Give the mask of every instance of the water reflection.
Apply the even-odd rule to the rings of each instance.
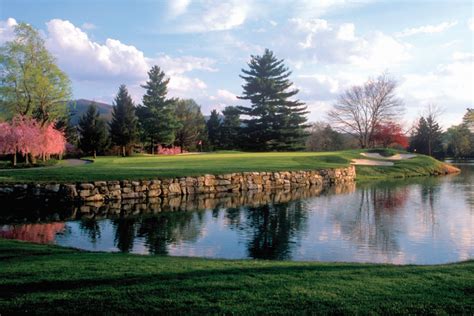
[[[424,264],[448,262],[468,259],[474,257],[474,225],[472,173],[472,165],[466,165],[461,176],[433,178],[424,178],[363,184],[339,186],[323,191],[317,188],[289,191],[255,192],[247,194],[228,193],[216,195],[201,195],[119,203],[100,203],[77,206],[46,205],[11,208],[0,216],[0,237],[20,239],[44,243],[54,243],[91,250],[116,251],[149,254],[194,256],[226,258],[244,258],[300,260],[414,263]]]

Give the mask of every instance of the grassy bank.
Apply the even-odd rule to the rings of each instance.
[[[37,245],[0,239],[0,313],[7,314],[23,312],[46,313],[130,313],[237,313],[254,314],[269,313],[290,314],[308,312],[328,313],[429,314],[472,314],[474,310],[474,261],[438,266],[401,266],[345,263],[305,263],[241,260],[235,261],[85,252],[52,246]]]
[[[306,170],[344,167],[349,165],[351,160],[355,158],[361,158],[359,149],[350,151],[328,152],[304,152],[264,153],[241,153],[237,152],[194,154],[171,156],[142,156],[122,158],[118,157],[99,157],[91,164],[76,166],[69,166],[62,164],[57,167],[51,168],[15,170],[0,170],[0,182],[39,182],[56,181],[60,182],[77,181],[166,178],[209,174],[219,174],[249,171],[269,171]],[[360,179],[427,175],[443,168],[443,163],[429,157],[421,155],[413,159],[395,162],[394,167],[358,167],[358,175]]]

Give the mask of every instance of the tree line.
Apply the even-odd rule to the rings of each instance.
[[[136,106],[129,94],[125,85],[121,85],[113,103],[112,119],[107,130],[106,124],[100,120],[97,108],[93,104],[79,121],[80,140],[79,145],[82,150],[95,155],[98,152],[104,152],[109,143],[119,148],[123,156],[131,153],[137,142],[154,154],[157,146],[176,146],[183,150],[194,150],[204,144],[207,150],[224,149],[239,149],[261,151],[304,150],[308,127],[306,115],[308,111],[304,103],[293,97],[299,92],[292,87],[293,83],[288,79],[291,73],[282,60],[278,60],[270,50],[266,50],[262,56],[252,56],[247,69],[243,69],[241,77],[245,82],[242,95],[239,99],[247,101],[248,105],[226,107],[222,112],[222,118],[214,109],[206,123],[200,107],[193,99],[184,100],[167,97],[169,80],[159,66],[153,66],[148,73],[148,81],[142,86],[145,90],[141,105]]]
[[[80,119],[77,127],[72,126],[66,104],[72,97],[71,84],[66,74],[59,69],[53,56],[48,52],[38,31],[26,24],[21,23],[15,27],[15,38],[0,47],[0,120],[2,124],[0,139],[0,154],[16,156],[19,152],[26,161],[64,153],[67,143],[77,145],[86,155],[108,154],[115,153],[125,156],[137,151],[156,153],[175,153],[187,151],[203,150],[293,151],[302,150],[325,151],[355,148],[396,147],[434,156],[444,156],[465,157],[474,156],[474,111],[469,109],[461,125],[453,126],[443,133],[438,121],[441,115],[432,110],[421,116],[410,130],[404,130],[401,120],[404,110],[403,101],[396,95],[397,82],[386,73],[371,79],[362,84],[350,87],[341,93],[326,116],[328,121],[309,124],[307,119],[308,107],[298,99],[298,92],[290,78],[291,72],[282,59],[278,59],[272,51],[267,49],[260,55],[251,55],[250,60],[239,76],[243,80],[242,93],[236,100],[239,104],[225,107],[220,113],[214,109],[206,121],[200,106],[193,99],[180,99],[167,96],[169,79],[160,67],[155,64],[148,72],[148,79],[142,87],[145,91],[140,104],[135,104],[125,85],[119,87],[113,103],[112,121],[108,122],[101,120],[96,106],[92,104]],[[51,134],[59,145],[48,151],[26,144],[33,138],[25,138],[26,133],[19,133],[20,128],[26,131],[41,130],[42,142],[46,142]]]

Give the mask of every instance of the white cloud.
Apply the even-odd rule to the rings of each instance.
[[[170,77],[170,81],[168,87],[171,93],[177,96],[183,96],[182,93],[185,92],[192,92],[196,90],[204,90],[208,87],[203,81],[197,78],[189,78],[184,76],[178,75]]]
[[[3,44],[4,42],[12,40],[14,37],[14,27],[18,24],[16,20],[12,18],[8,18],[5,22],[0,20],[0,44]]]
[[[454,52],[452,56],[453,60],[457,61],[466,62],[474,62],[474,53],[456,52]]]
[[[296,52],[294,50],[295,45],[301,48],[305,56],[299,56],[298,59],[308,60],[322,64],[351,64],[358,67],[362,67],[373,70],[381,71],[390,66],[397,65],[407,60],[411,57],[409,53],[411,46],[381,32],[376,31],[364,37],[360,37],[356,36],[355,27],[354,23],[345,23],[338,25],[328,23],[328,21],[321,19],[308,19],[295,18],[288,21],[294,30],[294,34],[283,40],[282,46],[291,48],[293,52],[287,52],[294,56]]]
[[[71,22],[64,20],[54,19],[46,23],[48,31],[46,42],[48,48],[58,59],[60,66],[64,68],[67,73],[74,77],[81,79],[96,78],[119,77],[139,79],[144,78],[149,67],[146,61],[144,54],[134,46],[123,44],[119,40],[111,39],[106,39],[105,43],[101,44],[91,41],[86,33],[79,28],[75,27]]]
[[[472,54],[454,53],[452,63],[438,65],[434,71],[423,74],[417,73],[412,73],[403,75],[399,91],[409,107],[409,113],[411,108],[412,116],[417,115],[416,111],[423,105],[431,104],[437,104],[446,109],[442,118],[445,126],[453,124],[458,124],[461,118],[459,114],[464,112],[465,108],[471,105],[474,98],[474,92],[472,88],[474,81],[473,75],[474,71],[474,64],[472,61]]]
[[[413,28],[409,28],[404,30],[403,31],[396,34],[397,37],[405,37],[414,35],[419,34],[425,34],[440,33],[454,26],[458,23],[457,21],[454,21],[450,22],[444,22],[437,25],[427,25]]]
[[[116,39],[107,38],[103,43],[93,41],[84,31],[67,20],[53,19],[46,23],[47,31],[42,33],[45,39],[46,47],[58,59],[58,64],[70,77],[81,92],[88,87],[92,87],[102,95],[113,95],[120,83],[126,83],[133,98],[138,103],[144,90],[140,86],[147,78],[147,71],[154,65],[160,66],[170,78],[169,89],[171,95],[180,97],[201,96],[207,97],[206,92],[207,86],[205,82],[198,78],[189,77],[185,74],[196,70],[211,72],[217,71],[214,59],[189,56],[173,57],[162,53],[152,58],[145,56],[143,52],[132,45],[127,45]],[[13,39],[13,28],[17,24],[14,19],[10,18],[5,21],[0,21],[0,43]]]
[[[392,37],[380,32],[376,32],[367,39],[363,39],[357,42],[357,46],[354,50],[354,52],[349,58],[352,64],[367,69],[373,69],[377,71],[382,71],[387,68],[401,63],[410,59],[411,57],[409,51],[411,47],[410,45],[401,42]]]
[[[201,70],[213,72],[217,71],[217,69],[213,67],[215,60],[208,58],[203,58],[191,56],[176,57],[174,58],[168,55],[160,55],[160,56],[149,61],[160,66],[166,73],[166,74],[171,76],[177,74],[181,74],[195,70]]]
[[[87,30],[91,30],[96,29],[96,25],[92,23],[88,22],[86,22],[82,24],[81,28]]]
[[[173,26],[172,32],[178,32],[193,33],[230,30],[243,24],[251,11],[250,0],[235,0],[223,1],[214,0],[210,1],[202,2],[191,11],[183,15],[181,21],[174,25]]]
[[[470,18],[467,23],[468,24],[468,28],[472,31],[474,31],[474,18]]]
[[[215,101],[221,101],[227,103],[231,102],[229,103],[235,102],[238,100],[236,95],[233,93],[227,90],[223,89],[218,89],[217,92],[218,93],[214,96],[210,96],[209,99]]]
[[[295,1],[289,2],[296,16],[306,18],[311,18],[320,17],[325,14],[331,11],[343,9],[350,9],[353,7],[363,5],[372,2],[372,0],[301,0],[299,1]]]
[[[168,14],[171,18],[175,18],[185,13],[190,3],[190,0],[170,0],[168,3]]]
[[[184,91],[192,91],[198,89],[207,89],[206,85],[202,80],[182,75],[193,70],[216,71],[212,66],[215,60],[208,58],[201,58],[192,56],[174,57],[162,54],[155,58],[147,58],[143,52],[131,45],[127,45],[115,39],[108,39],[102,44],[92,41],[87,34],[68,21],[54,19],[47,23],[48,32],[46,42],[48,49],[56,56],[61,67],[74,79],[92,81],[109,80],[130,82],[132,92],[138,95],[139,83],[145,81],[147,77],[147,71],[154,65],[160,66],[171,79],[169,85],[170,90],[182,95]],[[137,86],[134,91],[133,85]]]

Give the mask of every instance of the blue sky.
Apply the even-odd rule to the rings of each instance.
[[[327,112],[339,94],[352,85],[361,84],[369,78],[387,72],[399,82],[398,92],[406,107],[404,122],[407,127],[422,113],[428,104],[436,104],[444,110],[441,120],[444,126],[459,123],[467,107],[473,107],[474,93],[474,6],[472,1],[356,1],[340,0],[274,1],[250,0],[216,1],[212,0],[194,1],[185,0],[167,1],[118,1],[0,0],[0,44],[12,38],[12,27],[19,22],[26,22],[41,30],[48,48],[56,57],[60,66],[71,78],[75,97],[111,102],[120,84],[125,82],[136,102],[140,102],[143,90],[140,86],[146,79],[146,72],[154,63],[163,68],[171,79],[169,88],[171,96],[193,98],[201,105],[205,115],[213,108],[221,109],[227,105],[242,104],[234,97],[242,92],[240,70],[245,67],[251,55],[261,54],[266,47],[273,50],[293,72],[291,79],[300,90],[299,97],[310,107],[310,121],[325,120]]]

